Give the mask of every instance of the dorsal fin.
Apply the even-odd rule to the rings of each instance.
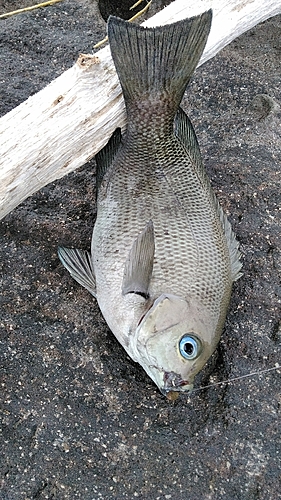
[[[142,296],[146,299],[149,297],[149,286],[152,274],[155,248],[153,222],[149,221],[145,228],[134,241],[128,257],[126,261],[123,278],[122,291],[123,295],[130,293],[138,294]]]
[[[75,280],[84,287],[96,298],[96,286],[94,273],[92,263],[91,256],[89,252],[77,249],[70,249],[62,247],[58,247],[58,255],[61,261],[64,266]]]
[[[190,157],[193,163],[197,168],[197,169],[202,171],[203,175],[206,176],[205,168],[203,164],[200,150],[199,145],[194,129],[190,120],[184,111],[181,107],[179,107],[175,117],[174,126],[174,131],[176,135],[187,150]]]
[[[210,192],[215,204],[219,218],[221,222],[225,235],[229,252],[232,276],[233,281],[237,281],[242,274],[240,271],[242,266],[240,260],[241,254],[239,251],[239,244],[229,222],[212,189],[204,166],[202,160],[199,146],[194,129],[189,119],[184,111],[180,108],[179,108],[176,115],[174,123],[174,128],[175,134],[185,147],[190,158],[196,168],[202,183],[209,186]]]
[[[236,238],[236,236],[227,217],[219,203],[215,195],[214,196],[217,207],[217,210],[225,235],[229,252],[231,266],[232,280],[236,281],[244,274],[240,272],[241,268],[242,268],[242,264],[240,260],[241,254],[239,250],[239,243]]]
[[[97,168],[96,179],[96,186],[97,194],[99,189],[105,173],[110,165],[111,165],[114,158],[118,150],[121,143],[122,136],[121,135],[121,129],[117,128],[114,132],[106,145],[95,156]]]

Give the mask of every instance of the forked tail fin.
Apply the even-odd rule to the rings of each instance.
[[[181,100],[187,84],[196,68],[205,46],[211,26],[212,11],[210,10],[203,14],[168,25],[154,28],[146,28],[136,25],[115,17],[110,17],[108,23],[108,34],[112,56],[123,91],[126,104],[143,99],[146,95],[152,97],[155,104],[159,101],[163,102],[163,95],[170,101],[175,114]]]

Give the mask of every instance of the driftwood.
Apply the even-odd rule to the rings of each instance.
[[[93,55],[80,55],[75,65],[53,81],[46,87],[0,119],[0,218],[2,218],[26,198],[47,184],[63,176],[81,166],[96,154],[106,143],[117,126],[126,127],[126,118],[121,91],[108,46]],[[203,12],[209,8],[213,8],[213,24],[207,45],[199,65],[211,58],[220,50],[234,39],[260,22],[281,12],[281,0],[200,0],[177,0],[144,23],[147,27],[166,24]]]

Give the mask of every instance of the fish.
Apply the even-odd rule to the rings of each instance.
[[[132,359],[140,364],[164,395],[173,400],[182,392],[192,390],[195,376],[206,363],[216,348],[223,330],[233,284],[240,276],[241,262],[238,242],[227,218],[217,200],[204,167],[196,135],[190,120],[180,106],[184,92],[203,52],[211,28],[212,14],[210,10],[202,14],[167,25],[153,28],[145,28],[113,16],[108,19],[108,36],[112,57],[122,89],[127,115],[127,128],[124,135],[117,128],[108,143],[96,156],[97,216],[92,235],[91,251],[59,247],[59,258],[71,275],[95,297],[104,318],[113,333]]]

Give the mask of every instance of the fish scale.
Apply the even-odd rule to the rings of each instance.
[[[92,235],[91,255],[84,251],[59,249],[60,258],[73,277],[95,296],[107,324],[131,357],[141,365],[163,393],[191,390],[195,376],[212,354],[220,338],[228,306],[233,281],[239,278],[241,265],[237,242],[230,225],[215,197],[203,165],[195,133],[189,119],[179,107],[185,88],[202,54],[211,25],[211,10],[201,15],[163,27],[145,29],[117,18],[109,18],[108,33],[112,56],[120,81],[126,106],[128,124],[125,136],[121,138],[120,130],[116,130],[106,147],[97,156],[97,217]]]
[[[193,285],[192,280],[196,269],[196,282],[210,282],[223,273],[230,276],[230,266],[226,241],[221,224],[217,216],[217,209],[208,191],[202,196],[202,185],[201,181],[188,159],[184,157],[183,147],[171,138],[166,137],[166,146],[170,139],[170,143],[168,157],[170,161],[167,166],[167,159],[158,158],[159,164],[151,163],[150,158],[155,156],[153,150],[153,144],[145,144],[150,155],[138,157],[132,146],[135,167],[126,150],[116,157],[108,176],[110,180],[110,191],[107,195],[105,205],[99,209],[93,240],[94,245],[99,226],[102,233],[114,231],[115,241],[110,238],[104,244],[109,246],[108,252],[118,243],[119,252],[123,253],[125,260],[133,241],[143,229],[149,220],[153,218],[156,235],[156,250],[155,259],[162,263],[163,272],[169,273],[169,286],[179,287],[178,276],[182,279],[181,294],[188,292]],[[161,170],[164,175],[165,182],[160,184],[155,173]],[[165,263],[170,251],[175,268]],[[174,271],[179,266],[185,266],[183,274],[177,275]],[[111,223],[112,207],[118,205],[118,213],[114,215]],[[93,255],[98,253],[93,248]],[[107,266],[107,261],[101,267]]]
[[[231,288],[232,283],[229,257],[223,229],[217,216],[217,210],[209,190],[202,196],[202,182],[188,158],[184,156],[183,146],[172,137],[165,137],[166,159],[154,154],[153,136],[146,143],[146,154],[138,156],[132,136],[132,145],[127,143],[117,156],[105,180],[110,185],[105,200],[98,208],[98,215],[94,230],[92,251],[96,279],[101,285],[99,304],[104,315],[108,316],[108,304],[115,302],[122,287],[123,271],[124,265],[133,242],[151,218],[154,222],[155,238],[156,243],[154,267],[150,290],[153,299],[163,293],[171,293],[183,297],[194,296],[203,301],[216,322],[227,287]],[[107,255],[113,254],[118,247],[119,259],[122,264],[116,271],[116,279],[105,284],[102,276],[112,274],[111,262]],[[119,339],[124,339],[124,332],[120,323],[113,328]],[[159,183],[155,174],[160,170],[164,175],[165,182]],[[127,303],[123,303],[124,315],[128,314]],[[99,242],[99,231],[102,235],[102,253]],[[158,164],[150,160],[158,156]],[[111,208],[118,206],[117,212]],[[167,156],[170,160],[167,166]],[[94,261],[97,255],[98,262]]]

